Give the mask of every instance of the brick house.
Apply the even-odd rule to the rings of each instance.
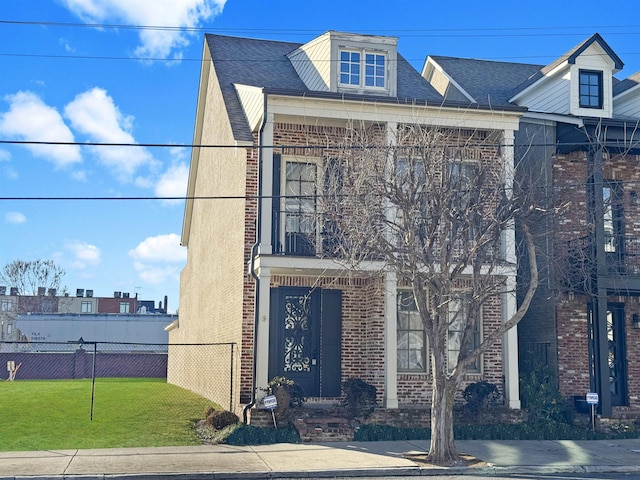
[[[521,370],[529,369],[537,362],[546,363],[556,375],[561,392],[568,398],[585,396],[586,392],[598,392],[600,401],[599,410],[606,417],[621,410],[640,409],[640,321],[640,242],[640,204],[637,181],[640,170],[638,122],[640,118],[640,78],[638,73],[620,82],[614,75],[624,67],[621,60],[600,35],[595,34],[548,65],[536,65],[429,56],[422,75],[446,98],[504,105],[516,105],[527,108],[516,134],[516,160],[522,174],[538,177],[537,186],[548,207],[540,216],[541,237],[538,245],[545,274],[527,316],[518,326]]]
[[[507,104],[497,108],[489,102],[471,102],[466,98],[447,100],[397,52],[397,38],[328,32],[304,44],[210,35],[205,36],[192,157],[181,243],[188,247],[188,260],[181,276],[179,321],[171,325],[170,343],[232,342],[238,346],[232,386],[217,382],[215,372],[201,371],[202,360],[185,349],[169,351],[168,380],[226,404],[230,391],[237,409],[251,404],[273,376],[285,376],[296,380],[314,402],[334,402],[341,397],[341,382],[357,376],[377,387],[381,403],[388,408],[428,405],[432,395],[425,333],[399,321],[415,314],[398,300],[408,295],[392,274],[371,276],[383,266],[370,261],[367,268],[348,270],[322,251],[322,232],[317,221],[305,221],[316,212],[300,195],[315,191],[318,181],[317,166],[332,156],[331,146],[350,121],[375,126],[392,143],[400,129],[411,124],[455,128],[497,139],[486,158],[497,166],[514,162],[513,138],[524,109]],[[500,386],[510,407],[519,408],[516,332],[514,328],[483,357],[469,382],[485,379]],[[480,335],[485,335],[516,311],[515,294],[507,293],[484,306]],[[503,256],[511,262],[505,269],[505,284],[515,285],[515,242],[507,240]],[[507,230],[504,238],[513,238],[514,231]]]

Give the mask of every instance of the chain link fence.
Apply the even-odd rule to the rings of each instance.
[[[34,342],[0,341],[0,368],[7,370],[0,374],[0,379],[17,382],[30,381],[82,380],[91,382],[90,399],[88,389],[82,390],[82,395],[86,395],[91,419],[100,412],[94,412],[94,404],[100,400],[100,392],[112,388],[118,378],[136,388],[136,379],[174,384],[167,389],[177,395],[184,395],[184,389],[197,393],[227,409],[232,410],[237,401],[234,389],[234,377],[239,349],[232,343],[172,344],[157,344],[87,341],[82,338],[65,342]],[[155,399],[149,398],[150,410]],[[100,389],[101,383],[106,388]]]

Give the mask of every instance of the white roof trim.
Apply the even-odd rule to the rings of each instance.
[[[424,78],[425,71],[428,65],[431,64],[441,73],[446,77],[448,81],[456,87],[470,102],[475,103],[479,103],[475,99],[450,76],[431,56],[428,56],[422,71],[421,74]]]

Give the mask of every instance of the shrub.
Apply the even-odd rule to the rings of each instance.
[[[290,398],[289,401],[289,405],[283,406],[281,407],[299,407],[303,405],[306,400],[303,388],[292,380],[285,377],[274,377],[267,385],[266,393],[271,394],[275,394],[278,389],[282,388],[288,392]]]
[[[233,424],[239,423],[239,417],[232,412],[226,410],[222,411],[218,411],[214,410],[207,416],[205,422],[217,430],[220,430],[230,425],[235,425]]]
[[[527,411],[529,416],[529,420],[533,422],[540,421],[550,421],[570,423],[572,419],[572,413],[566,400],[562,397],[549,367],[543,363],[538,363],[533,367],[529,373],[520,377],[520,389],[522,405]]]
[[[463,392],[463,396],[466,402],[464,411],[474,417],[476,417],[481,412],[498,406],[498,402],[500,395],[498,388],[495,385],[485,381],[481,381],[468,385]]]
[[[254,445],[278,443],[300,443],[300,434],[295,427],[291,426],[285,428],[277,429],[257,427],[250,425],[243,425],[228,436],[224,442],[230,445]]]
[[[351,417],[356,418],[369,416],[377,405],[376,394],[377,396],[377,390],[375,386],[369,384],[358,378],[349,378],[341,385],[345,395],[342,405],[347,408]]]

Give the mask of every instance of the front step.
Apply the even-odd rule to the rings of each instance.
[[[349,441],[353,440],[354,434],[354,429],[346,418],[342,418],[333,416],[329,417],[303,416],[294,420],[294,424],[300,434],[302,442],[319,442],[342,441]]]
[[[290,413],[289,418],[300,434],[301,441],[306,443],[315,442],[348,441],[353,440],[355,430],[351,423],[342,410],[338,408],[306,408],[293,409]],[[270,412],[263,410],[255,410],[251,412],[251,424],[256,426],[265,427],[273,427],[273,420]]]

